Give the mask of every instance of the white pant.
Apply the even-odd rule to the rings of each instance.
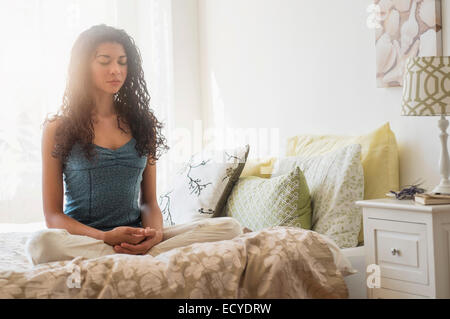
[[[111,246],[98,239],[82,235],[76,235],[70,234],[67,230],[51,228],[35,232],[28,240],[25,246],[25,250],[28,258],[33,265],[56,261],[70,260],[78,256],[82,256],[88,258],[95,258],[116,253]],[[195,243],[217,241],[231,239],[242,234],[242,228],[238,221],[230,217],[219,217],[215,218],[208,218],[188,223],[163,228],[163,240],[152,248],[146,253],[154,256],[174,248],[185,246]]]

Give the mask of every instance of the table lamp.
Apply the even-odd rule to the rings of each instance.
[[[401,115],[410,116],[441,116],[438,124],[440,129],[441,151],[439,164],[441,179],[439,184],[433,189],[432,193],[450,194],[450,183],[449,179],[450,163],[447,142],[448,135],[446,131],[449,125],[449,121],[444,117],[450,113],[450,56],[431,56],[429,57],[411,57],[406,62],[403,80],[402,109]]]

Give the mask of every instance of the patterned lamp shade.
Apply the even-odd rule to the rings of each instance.
[[[432,56],[430,57],[412,57],[407,60],[403,80],[402,115],[413,116],[423,116],[446,115],[450,114],[450,56]]]

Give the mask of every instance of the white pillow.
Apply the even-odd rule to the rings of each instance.
[[[309,188],[312,201],[312,230],[330,237],[341,248],[357,247],[361,225],[362,213],[361,208],[355,205],[355,201],[362,200],[364,195],[364,181],[363,168],[360,160],[361,154],[361,144],[352,144],[335,151],[320,155],[310,157],[298,156],[291,156],[277,159],[274,164],[274,168],[271,177],[276,177],[290,171],[298,165],[304,174]]]
[[[226,201],[235,183],[238,179],[244,167],[249,151],[249,145],[229,150],[205,150],[192,156],[182,169],[177,172],[173,178],[169,188],[159,196],[159,206],[163,215],[164,226],[170,226],[185,223],[204,218],[217,217],[222,216]]]

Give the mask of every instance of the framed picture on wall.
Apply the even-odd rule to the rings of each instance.
[[[375,30],[376,34],[376,77],[377,87],[393,87],[402,86],[402,81],[405,63],[409,57],[418,56],[442,56],[442,43],[441,0],[374,0],[374,7],[378,16],[378,26]]]

